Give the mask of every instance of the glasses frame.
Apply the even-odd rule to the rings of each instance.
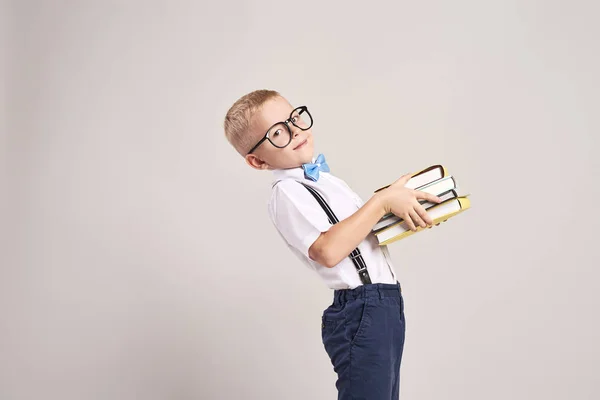
[[[279,148],[284,148],[291,143],[293,134],[289,124],[290,123],[298,128],[303,131],[310,129],[313,125],[314,121],[312,116],[305,105],[296,107],[290,114],[290,117],[284,121],[282,121],[275,123],[269,127],[263,138],[247,153],[247,155],[251,154],[254,150],[260,146],[267,139],[274,147]],[[289,140],[287,144],[283,146],[279,146],[275,145],[269,136],[269,132],[274,126],[283,123],[288,130],[289,136]],[[292,116],[297,110],[299,115],[306,112],[310,118],[311,122],[310,126],[306,128],[301,127],[295,124],[292,120]]]

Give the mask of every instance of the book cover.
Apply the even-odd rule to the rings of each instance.
[[[379,242],[380,246],[386,245],[405,238],[426,229],[418,226],[416,231],[412,231],[401,221],[381,230],[375,234]],[[462,195],[462,196],[437,204],[427,211],[433,213],[436,208],[442,209],[441,206],[452,202],[456,202],[456,204],[453,211],[447,212],[433,218],[433,224],[444,222],[470,208],[471,204],[468,198],[469,195]]]

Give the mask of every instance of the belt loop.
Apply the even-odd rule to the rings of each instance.
[[[379,296],[380,300],[383,300],[383,294],[380,286],[378,285],[377,284],[377,289]]]

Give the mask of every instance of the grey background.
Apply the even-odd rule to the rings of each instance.
[[[2,125],[6,172],[2,200],[5,205],[1,287],[0,399],[333,399],[335,375],[320,340],[320,314],[331,302],[331,292],[285,248],[266,215],[271,175],[250,170],[224,138],[221,119],[234,100],[253,89],[268,88],[279,90],[295,105],[306,104],[313,113],[316,150],[325,154],[333,171],[366,200],[374,190],[408,172],[442,162],[471,196],[472,209],[451,221],[390,246],[406,302],[407,333],[401,373],[401,399],[595,399],[600,398],[597,243],[599,69],[597,3],[591,1],[317,2],[295,2],[17,1],[2,5],[3,92]]]

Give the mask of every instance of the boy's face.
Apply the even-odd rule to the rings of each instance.
[[[274,146],[268,139],[262,142],[252,153],[245,156],[246,162],[255,169],[284,169],[298,167],[305,163],[312,162],[313,152],[313,138],[311,129],[306,130],[302,130],[290,123],[288,123],[291,133],[291,141],[286,147],[280,148]],[[287,100],[281,97],[276,97],[264,103],[261,109],[257,110],[252,119],[251,134],[253,137],[253,143],[258,143],[265,135],[268,129],[277,123],[287,120],[294,108]]]

